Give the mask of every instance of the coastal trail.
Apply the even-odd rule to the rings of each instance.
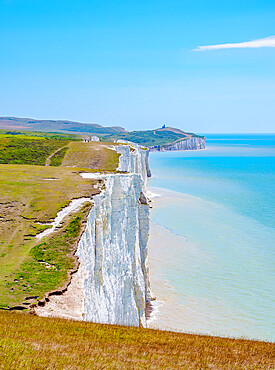
[[[60,148],[59,148],[50,154],[47,158],[45,164],[45,166],[50,166],[51,160],[52,157],[60,151],[65,148],[69,146],[67,145],[64,146]]]

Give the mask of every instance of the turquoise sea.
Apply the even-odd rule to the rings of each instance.
[[[154,258],[158,260],[154,268],[159,280],[152,283],[152,289],[159,303],[155,319],[156,324],[159,317],[169,317],[169,307],[178,307],[173,313],[175,320],[169,318],[169,328],[190,332],[235,337],[244,337],[275,341],[275,303],[274,299],[275,263],[275,135],[239,135],[205,134],[207,150],[179,152],[158,152],[150,153],[150,163],[153,176],[149,181],[149,190],[157,196],[153,197],[153,207],[151,211],[152,230],[149,245],[154,245]],[[174,304],[164,305],[166,299],[174,299]],[[158,297],[161,293],[162,286],[169,286],[168,290]],[[172,298],[167,297],[170,290]]]

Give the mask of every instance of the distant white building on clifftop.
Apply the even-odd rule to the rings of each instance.
[[[95,136],[91,136],[91,141],[100,141],[99,137]]]
[[[90,141],[96,142],[100,141],[99,137],[95,136],[90,136],[92,137],[88,137],[82,140],[85,142],[92,142]]]

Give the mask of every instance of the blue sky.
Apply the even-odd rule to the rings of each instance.
[[[275,1],[271,1],[169,0],[147,1],[65,0],[0,0],[0,115],[52,119],[65,119],[109,125],[120,125],[129,130],[157,128],[163,123],[198,133],[215,132],[275,132],[275,47],[246,47],[193,51],[200,46],[240,43],[266,38],[275,35]]]

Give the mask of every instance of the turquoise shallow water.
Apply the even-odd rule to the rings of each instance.
[[[163,279],[175,289],[179,303],[188,314],[182,325],[181,330],[213,334],[271,340],[275,339],[274,267],[275,255],[275,135],[206,135],[207,150],[201,151],[150,153],[150,162],[153,175],[149,182],[149,189],[162,195],[156,199],[151,215],[152,223],[160,226],[171,234],[165,241],[167,245],[167,263],[160,273]],[[194,317],[190,320],[190,313],[193,309]]]

